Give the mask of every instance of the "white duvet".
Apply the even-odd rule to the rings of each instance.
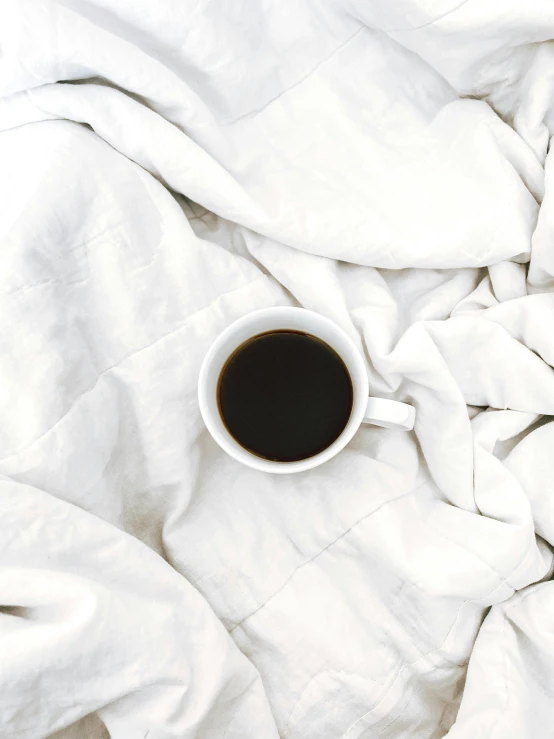
[[[552,582],[554,519],[554,165],[547,150],[554,125],[554,4],[546,0],[91,0],[1,0],[0,25],[0,737],[23,739],[375,739],[544,739],[554,736],[554,586]],[[366,355],[372,393],[415,403],[418,415],[414,434],[366,426],[340,455],[320,468],[296,475],[270,476],[241,466],[218,449],[202,424],[195,393],[200,363],[212,340],[234,319],[259,307],[298,304],[324,314],[346,329]]]

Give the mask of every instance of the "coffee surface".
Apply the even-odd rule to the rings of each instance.
[[[341,434],[349,420],[353,403],[353,390],[350,375],[341,357],[323,341],[303,332],[288,330],[278,330],[255,336],[244,343],[230,356],[221,372],[218,385],[218,401],[221,417],[228,431],[241,446],[260,457],[275,461],[290,462],[309,458],[329,447]]]

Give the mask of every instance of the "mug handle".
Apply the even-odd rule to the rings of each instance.
[[[363,419],[363,423],[373,424],[379,426],[387,428],[395,428],[405,430],[412,430],[415,422],[415,408],[409,404],[397,401],[374,397],[369,397]]]

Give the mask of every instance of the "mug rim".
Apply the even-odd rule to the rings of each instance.
[[[346,332],[335,322],[320,314],[305,308],[290,306],[274,306],[253,311],[235,320],[224,329],[211,344],[202,362],[198,382],[198,397],[201,415],[206,426],[213,439],[225,452],[238,461],[254,469],[279,474],[287,474],[309,470],[322,464],[338,454],[351,440],[362,423],[369,393],[369,382],[364,362],[360,352]],[[335,333],[350,350],[350,355],[347,359],[342,352],[333,346],[347,367],[353,387],[353,403],[350,417],[344,429],[334,442],[320,452],[304,459],[290,462],[275,461],[259,457],[240,445],[228,431],[222,432],[217,423],[213,421],[208,396],[207,380],[210,369],[221,348],[240,330],[252,323],[253,331],[227,354],[227,358],[244,342],[264,332],[256,329],[256,324],[265,318],[282,317],[285,322],[282,329],[292,328],[286,325],[286,317],[294,317],[307,324],[300,329],[328,343],[330,343],[318,335],[317,328],[310,328],[310,321],[323,326]],[[354,377],[351,368],[352,361],[356,366],[356,377]],[[217,414],[223,425],[223,421],[218,409]],[[267,331],[276,331],[280,329],[274,328]]]

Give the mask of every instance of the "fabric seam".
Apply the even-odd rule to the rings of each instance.
[[[337,47],[325,58],[317,63],[313,68],[302,77],[290,86],[283,90],[259,109],[252,110],[233,119],[225,120],[220,123],[221,126],[229,126],[249,117],[254,117],[261,113],[281,98],[299,86],[317,71],[321,67],[329,61],[355,38],[359,34],[365,30],[371,29],[360,21],[361,25],[356,31]]]
[[[424,482],[414,489],[404,493],[392,499],[386,500],[377,507],[359,519],[337,537],[311,557],[303,562],[297,567],[294,570],[280,587],[268,597],[265,601],[249,614],[244,617],[229,630],[230,634],[238,628],[246,621],[255,615],[271,602],[289,583],[301,569],[313,562],[321,555],[331,548],[338,542],[354,530],[353,529],[378,512],[387,505],[414,494],[426,483]]]
[[[260,280],[267,279],[266,275],[262,274],[253,279],[241,286],[220,294],[211,302],[207,305],[200,308],[187,317],[184,322],[174,329],[163,335],[157,338],[151,343],[132,352],[104,370],[97,376],[92,386],[80,393],[70,407],[52,426],[26,446],[0,459],[0,465],[12,459],[25,452],[52,432],[74,409],[80,401],[84,397],[93,391],[97,386],[100,379],[113,370],[119,367],[125,362],[135,357],[142,352],[150,349],[154,346],[187,327],[199,314],[209,309],[221,299],[236,292],[238,292],[249,287]]]
[[[435,23],[437,23],[460,10],[464,6],[471,0],[463,0],[460,4],[453,8],[425,23],[415,27],[403,28],[379,29],[386,33],[405,33],[416,32],[431,26]]]

